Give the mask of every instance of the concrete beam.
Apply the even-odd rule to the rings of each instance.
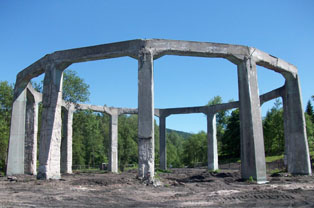
[[[63,130],[63,137],[61,143],[61,173],[65,173],[70,174],[72,173],[72,140],[73,129],[72,127],[73,121],[74,105],[68,105],[68,108],[63,108],[63,120],[62,124]]]
[[[151,51],[147,50],[144,50],[139,53],[138,62],[138,126],[138,140],[139,162],[138,177],[146,180],[153,181],[154,177],[154,127],[154,95],[153,72],[153,55]]]
[[[235,45],[218,43],[203,42],[189,41],[175,40],[155,39],[146,40],[146,47],[154,49],[154,60],[162,56],[167,55],[193,56],[202,57],[209,57],[226,58],[231,60],[242,59],[248,55],[248,47],[239,45]]]
[[[20,72],[17,77],[17,84],[19,85],[23,82],[29,82],[32,78],[44,73],[44,66],[50,62],[60,63],[59,64],[61,68],[65,68],[74,63],[88,61],[127,56],[137,59],[138,52],[144,48],[146,50],[151,50],[155,59],[165,55],[195,56],[200,57],[209,57],[224,58],[236,64],[238,64],[245,59],[245,57],[251,57],[257,64],[281,73],[291,73],[295,75],[298,73],[295,66],[255,48],[239,45],[216,43],[175,40],[155,39],[144,40],[138,39],[136,40],[132,40],[86,47],[57,51],[51,54],[48,54]]]
[[[24,169],[26,174],[36,175],[37,173],[37,145],[38,123],[38,109],[39,101],[36,97],[29,89],[31,85],[31,84],[28,85],[27,94],[26,119],[25,126],[25,148]]]
[[[62,95],[62,79],[63,69],[58,68],[57,64],[51,63],[46,66],[45,73],[43,95],[43,101],[42,124],[40,137],[39,160],[39,168],[37,178],[40,179],[60,179],[60,157],[61,135],[61,117]]]
[[[15,85],[11,119],[10,136],[8,152],[7,175],[24,174],[24,153],[25,143],[24,145],[25,139],[25,130],[26,108],[26,95],[27,93],[26,84],[23,85]]]
[[[284,115],[285,121],[284,125],[285,129],[286,154],[287,158],[288,172],[295,174],[310,175],[312,174],[311,167],[307,137],[303,106],[301,96],[301,91],[298,76],[295,77],[291,75],[292,76],[286,76],[285,91],[285,95],[283,96],[284,104]]]
[[[208,156],[208,170],[214,171],[219,169],[218,164],[218,152],[217,139],[216,120],[216,114],[208,114],[207,117],[207,132]]]
[[[159,142],[160,146],[159,149],[160,165],[160,169],[165,170],[167,169],[167,157],[166,140],[166,118],[165,116],[161,116],[160,118],[159,116]]]
[[[118,173],[118,112],[117,110],[111,114],[110,119],[110,140],[109,157],[109,171],[110,171],[114,173]]]
[[[266,53],[258,49],[251,47],[250,48],[250,53],[252,57],[252,58],[256,63],[256,64],[275,71],[282,74],[283,73],[288,73],[294,75],[292,76],[296,76],[298,72],[296,67],[293,65],[281,59]]]
[[[250,59],[246,59],[243,63],[238,65],[238,77],[239,89],[240,111],[240,123],[241,145],[241,174],[243,179],[248,179],[252,176],[258,182],[262,182],[266,181],[266,169],[265,156],[263,134],[261,114],[260,107],[260,100],[258,94],[258,89],[257,76],[256,65],[254,61]]]

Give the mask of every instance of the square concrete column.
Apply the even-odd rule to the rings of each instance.
[[[238,79],[239,91],[240,113],[240,123],[241,145],[241,174],[243,179],[248,179],[252,176],[256,180],[261,183],[266,181],[266,169],[265,156],[262,123],[260,107],[260,103],[258,85],[257,78],[256,63],[250,59],[245,59],[242,63],[238,64]]]
[[[113,172],[114,173],[118,173],[118,116],[117,112],[111,114],[110,117],[110,139],[109,158],[109,171]]]
[[[166,140],[166,117],[164,116],[160,116],[159,119],[159,142],[160,146],[159,150],[160,162],[160,169],[165,170],[167,169],[167,157]]]
[[[52,63],[46,66],[43,90],[43,103],[42,122],[40,138],[39,159],[39,168],[37,176],[38,179],[60,179],[60,158],[61,136],[61,123],[62,125],[61,117],[62,95],[62,75],[63,70],[57,68],[55,64]]]
[[[38,123],[38,106],[39,104],[32,93],[28,90],[27,92],[27,96],[26,117],[26,122],[25,149],[25,160],[24,158],[25,164],[25,173],[28,174],[36,175],[37,173],[37,145]]]
[[[154,96],[153,73],[153,55],[149,50],[144,50],[139,53],[138,62],[139,66],[138,67],[138,140],[139,162],[139,170],[138,177],[144,179],[153,180],[154,176]]]
[[[288,146],[289,140],[289,134],[288,121],[289,119],[287,111],[288,112],[287,106],[288,106],[286,98],[285,100],[285,96],[286,92],[285,91],[283,97],[282,95],[283,107],[283,112],[284,130],[284,156],[283,161],[284,159],[284,164],[287,170],[288,170],[288,160],[289,144]]]
[[[218,157],[217,142],[216,119],[216,114],[207,114],[207,131],[208,149],[208,170],[217,170],[219,169],[218,164]]]
[[[61,173],[66,173],[71,174],[72,172],[72,137],[73,127],[72,129],[73,119],[74,107],[70,106],[68,107],[70,108],[66,109],[64,108],[63,120],[62,124],[63,128],[63,132],[64,138],[62,138],[61,147]]]
[[[7,175],[24,174],[24,154],[25,130],[26,108],[26,84],[18,86],[16,83],[14,91],[14,99],[12,109],[11,123],[10,132],[10,136],[8,154],[7,171]]]
[[[287,146],[286,149],[288,172],[293,174],[312,175],[311,166],[307,137],[304,113],[298,76],[296,74],[295,76],[288,74],[285,75],[286,80],[285,85],[285,95],[283,96],[284,102],[285,134]]]

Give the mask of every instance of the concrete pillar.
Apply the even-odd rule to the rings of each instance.
[[[240,112],[240,123],[241,145],[241,174],[243,179],[248,179],[252,176],[258,182],[262,182],[266,181],[266,168],[263,135],[262,123],[260,107],[260,102],[258,90],[257,73],[256,68],[256,64],[253,60],[249,59],[245,59],[242,63],[238,64],[238,80],[239,90]]]
[[[138,62],[139,65],[138,70],[138,140],[139,162],[139,170],[138,177],[144,179],[153,180],[154,176],[154,97],[153,74],[153,55],[150,51],[146,50],[139,53]]]
[[[12,109],[11,123],[10,132],[10,136],[8,154],[7,171],[7,175],[24,174],[24,152],[25,130],[26,108],[26,83],[25,85],[15,86],[14,93],[14,97]]]
[[[118,173],[118,116],[117,112],[110,114],[110,139],[109,158],[109,171],[113,172],[114,173]]]
[[[285,95],[283,96],[284,102],[285,134],[287,137],[287,158],[288,172],[293,174],[312,175],[311,168],[306,130],[305,120],[302,101],[301,96],[301,91],[298,76],[294,76],[290,74],[285,74],[286,81],[285,84]]]
[[[39,179],[60,179],[60,157],[61,135],[61,117],[62,95],[62,75],[63,69],[58,69],[55,64],[51,63],[51,64],[46,65],[44,82],[43,93],[43,103],[42,122],[40,138],[39,159],[39,167],[37,177]]]
[[[62,126],[63,126],[63,133],[64,137],[62,138],[61,147],[61,173],[66,173],[71,174],[72,172],[72,133],[73,127],[72,129],[73,119],[74,107],[71,106],[67,109],[63,108],[64,110]]]
[[[25,164],[24,169],[26,174],[30,174],[35,175],[37,174],[37,145],[38,123],[38,107],[39,103],[29,90],[27,90],[27,96],[26,117],[26,124],[25,143],[25,155],[24,162]]]
[[[159,119],[159,142],[160,146],[159,150],[160,160],[160,169],[165,170],[167,169],[167,157],[166,140],[166,117],[164,116],[160,116]]]
[[[207,130],[208,148],[208,170],[218,170],[218,157],[217,142],[216,119],[216,114],[207,114]]]
[[[287,170],[288,170],[288,160],[289,144],[288,146],[289,140],[289,134],[290,134],[288,126],[288,120],[289,120],[287,108],[287,99],[285,99],[285,95],[286,93],[285,91],[283,97],[282,95],[283,107],[283,111],[284,129],[284,156],[283,161],[284,159],[284,164]]]

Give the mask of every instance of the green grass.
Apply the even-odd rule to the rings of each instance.
[[[283,159],[284,156],[283,155],[279,155],[277,156],[268,156],[265,158],[266,162],[273,162],[278,160]]]
[[[73,172],[78,173],[108,173],[108,171],[107,170],[93,169],[76,169],[78,170],[73,170]]]

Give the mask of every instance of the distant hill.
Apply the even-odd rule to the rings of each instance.
[[[181,137],[185,139],[186,139],[192,135],[193,134],[181,131],[174,130],[170,129],[166,129],[167,134],[168,133],[172,133],[172,132],[176,133]]]

